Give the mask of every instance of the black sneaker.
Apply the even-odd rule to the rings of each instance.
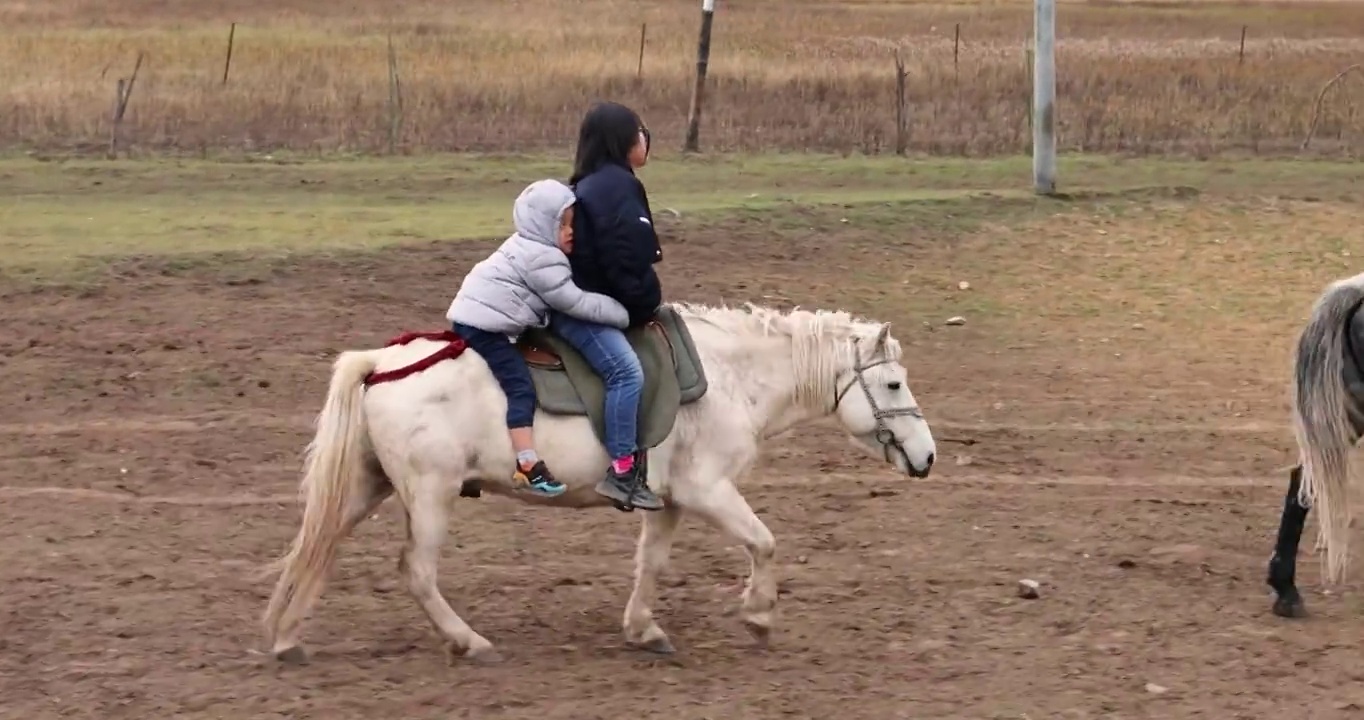
[[[637,459],[635,469],[626,473],[617,473],[613,468],[608,470],[606,476],[595,488],[596,492],[610,500],[618,510],[628,512],[637,508],[648,511],[657,511],[663,509],[664,505],[661,499],[649,489],[642,474],[642,467]]]

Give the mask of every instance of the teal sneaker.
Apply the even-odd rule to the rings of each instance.
[[[519,466],[513,476],[514,481],[518,488],[538,496],[551,498],[559,496],[567,490],[567,486],[555,479],[548,469],[544,461],[537,461],[529,471],[522,470]]]

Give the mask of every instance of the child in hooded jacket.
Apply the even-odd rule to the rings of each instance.
[[[536,406],[536,396],[528,365],[510,338],[532,327],[547,327],[551,310],[578,320],[621,329],[629,326],[629,314],[621,303],[602,294],[585,291],[573,281],[569,258],[574,242],[575,193],[557,180],[540,180],[526,187],[514,203],[513,216],[515,231],[491,256],[477,264],[465,277],[446,314],[454,329],[485,361],[507,398],[506,420],[516,457],[515,480],[539,496],[553,497],[562,494],[567,487],[557,481],[534,449],[533,422]]]

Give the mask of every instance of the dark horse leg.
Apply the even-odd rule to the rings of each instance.
[[[1273,608],[1274,615],[1287,618],[1302,618],[1307,616],[1305,605],[1295,582],[1297,553],[1309,510],[1300,504],[1298,498],[1302,480],[1302,466],[1298,465],[1291,470],[1289,487],[1285,499],[1273,555],[1269,563],[1267,581],[1277,595]]]

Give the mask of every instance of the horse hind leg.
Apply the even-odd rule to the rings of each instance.
[[[483,664],[495,663],[500,659],[492,644],[472,629],[449,605],[440,592],[437,582],[437,568],[441,549],[447,535],[448,505],[440,477],[429,476],[420,478],[411,497],[404,496],[407,524],[407,537],[399,562],[399,571],[406,576],[409,592],[421,607],[436,630],[449,643],[448,650],[452,657],[458,650],[466,659]]]
[[[1298,502],[1302,479],[1302,466],[1298,465],[1292,469],[1283,508],[1274,551],[1269,563],[1267,582],[1277,594],[1272,610],[1275,615],[1286,618],[1302,618],[1307,616],[1305,604],[1295,582],[1297,552],[1309,510]]]
[[[295,596],[290,600],[291,609],[281,616],[278,625],[268,629],[272,638],[272,652],[277,659],[287,664],[305,664],[308,660],[308,655],[301,642],[303,619],[309,610],[321,596],[324,586],[320,583],[303,594]],[[379,507],[393,492],[393,487],[376,463],[374,467],[368,468],[360,484],[360,492],[355,495],[346,510],[338,541],[349,535],[355,527]],[[283,592],[291,592],[296,589],[276,587],[276,596]],[[328,559],[328,564],[334,561],[333,557]]]
[[[1305,618],[1308,613],[1295,581],[1297,554],[1309,511],[1299,500],[1303,479],[1303,467],[1300,463],[1292,469],[1279,525],[1274,551],[1268,565],[1267,582],[1277,595],[1272,609],[1275,615],[1286,618]],[[1342,382],[1345,395],[1346,413],[1349,424],[1351,441],[1356,444],[1364,434],[1364,357],[1359,339],[1364,336],[1364,314],[1355,310],[1348,322],[1342,344],[1342,377],[1337,381],[1333,376],[1329,382]],[[1311,378],[1302,378],[1299,382],[1310,382]]]
[[[1303,469],[1300,463],[1291,470],[1289,484],[1285,498],[1273,553],[1269,562],[1266,582],[1274,590],[1276,597],[1272,609],[1273,613],[1280,617],[1295,619],[1305,618],[1308,614],[1302,595],[1296,585],[1296,568],[1298,551],[1310,509],[1299,503]],[[1364,417],[1352,412],[1350,418],[1354,438],[1359,439],[1364,433]],[[1364,406],[1364,387],[1353,383],[1350,387],[1353,402],[1356,407]]]

